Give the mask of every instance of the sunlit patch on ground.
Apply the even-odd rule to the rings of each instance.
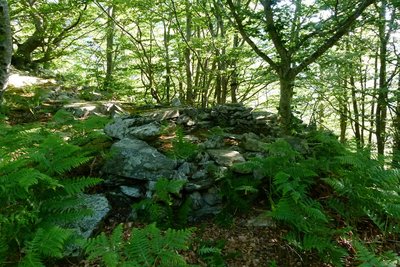
[[[9,81],[8,85],[11,87],[17,88],[21,88],[26,86],[30,86],[44,84],[56,84],[56,81],[53,79],[44,79],[32,76],[29,76],[18,73],[12,73],[9,77]]]

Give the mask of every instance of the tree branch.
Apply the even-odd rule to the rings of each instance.
[[[286,62],[290,62],[288,50],[285,47],[281,37],[276,29],[273,17],[273,12],[271,6],[273,1],[269,0],[262,0],[261,2],[264,7],[264,11],[265,17],[267,24],[267,29],[268,34],[272,41],[281,59]]]
[[[378,0],[364,0],[355,11],[342,22],[338,27],[338,29],[334,35],[326,40],[321,46],[317,48],[317,50],[305,59],[296,67],[294,69],[295,74],[297,74],[304,70],[308,66],[315,61],[321,56],[329,49],[337,43],[340,39],[342,37],[347,33],[354,22],[363,12],[366,8]]]
[[[236,11],[236,9],[232,1],[233,0],[227,0],[228,5],[236,23],[236,27],[239,32],[243,38],[250,46],[255,52],[258,55],[268,63],[275,71],[279,71],[279,67],[278,64],[273,61],[267,54],[262,51],[246,33],[244,26],[241,19]]]

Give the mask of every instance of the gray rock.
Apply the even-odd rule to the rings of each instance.
[[[222,205],[218,205],[214,206],[205,205],[200,208],[201,209],[194,210],[191,217],[190,216],[190,220],[195,221],[204,217],[217,215],[218,214],[222,211]]]
[[[153,122],[148,124],[131,128],[127,131],[127,135],[130,137],[139,138],[137,139],[146,140],[153,139],[161,135],[161,128],[159,124],[155,122]]]
[[[110,123],[105,126],[104,131],[108,136],[115,138],[122,139],[128,136],[130,127],[131,128],[141,124],[138,120],[138,118],[130,117],[116,117],[113,122]]]
[[[191,178],[194,180],[198,180],[203,179],[207,177],[207,170],[203,169],[199,170],[193,174]]]
[[[82,194],[82,203],[81,208],[87,208],[93,211],[93,215],[83,217],[83,218],[73,223],[70,227],[77,230],[80,235],[85,238],[89,238],[93,232],[100,224],[106,216],[110,210],[109,202],[106,197],[100,194],[90,195]]]
[[[234,163],[246,162],[243,156],[237,151],[229,149],[210,149],[206,151],[209,153],[208,154],[220,165],[227,167],[231,167]]]
[[[224,145],[223,137],[219,135],[214,135],[216,136],[213,136],[208,139],[203,143],[199,144],[200,147],[206,149],[214,149],[223,147]]]
[[[178,169],[178,173],[185,176],[189,175],[191,173],[191,169],[193,169],[192,164],[193,166],[193,164],[186,162],[184,162]]]
[[[214,184],[214,180],[212,179],[203,179],[205,180],[194,181],[186,183],[184,187],[185,191],[190,192],[201,190],[203,190],[209,188]]]
[[[242,138],[241,147],[246,150],[249,151],[257,152],[261,152],[265,151],[265,143],[260,141],[258,136],[252,133],[245,133]]]
[[[140,188],[136,187],[122,186],[120,186],[121,192],[130,197],[137,198],[139,198],[143,196],[141,192]]]
[[[198,192],[193,192],[193,193],[189,195],[189,197],[191,201],[193,210],[197,210],[203,207],[204,203],[204,201],[200,193]]]
[[[143,141],[135,139],[124,138],[111,146],[111,156],[106,162],[102,170],[106,174],[116,175],[129,178],[144,180],[157,180],[162,177],[167,178],[173,178],[176,172],[174,171],[175,165],[175,161],[171,160]]]
[[[217,189],[218,188],[212,187],[214,188],[211,188],[204,194],[203,195],[204,202],[211,206],[212,206],[223,203],[222,202],[222,199]]]
[[[271,217],[270,215],[269,215],[265,212],[247,221],[247,226],[258,227],[263,227],[274,228],[276,227],[276,223],[275,222]]]
[[[180,107],[182,105],[180,100],[178,99],[180,98],[176,98],[176,97],[172,99],[171,102],[171,106],[176,107]]]
[[[309,152],[309,147],[307,142],[308,141],[302,138],[292,136],[288,136],[284,138],[285,141],[289,143],[292,147],[293,149],[302,154],[305,154]]]
[[[147,118],[148,120],[153,121],[161,121],[168,120],[172,119],[177,118],[180,116],[180,111],[177,109],[161,109],[163,110],[158,110],[142,114],[142,116]]]

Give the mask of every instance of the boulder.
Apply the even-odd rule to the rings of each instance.
[[[106,197],[101,194],[96,194],[92,195],[82,194],[82,201],[81,208],[86,208],[92,210],[93,214],[84,217],[74,222],[70,227],[77,230],[80,235],[85,238],[89,238],[98,227],[107,215],[110,210],[110,206],[108,201]]]
[[[208,152],[208,154],[220,165],[227,167],[231,167],[233,164],[238,163],[245,162],[245,160],[243,156],[237,151],[229,149],[210,149],[206,151]]]
[[[265,145],[267,144],[259,140],[260,138],[256,135],[253,133],[247,133],[243,135],[241,143],[241,147],[247,151],[260,152],[266,151],[265,150]]]
[[[111,155],[105,164],[102,171],[106,174],[113,175],[142,180],[157,180],[162,177],[167,178],[172,178],[177,174],[174,170],[176,163],[159,152],[153,147],[141,140],[125,138],[112,145],[111,149]]]
[[[105,126],[104,131],[108,136],[119,139],[122,139],[128,136],[131,128],[134,127],[142,125],[145,121],[144,122],[142,118],[130,116],[125,116],[121,117],[117,117],[111,122]]]
[[[140,198],[143,197],[143,193],[142,195],[140,188],[136,187],[126,186],[120,186],[121,192],[130,197],[136,198]]]
[[[161,128],[159,124],[155,122],[153,122],[148,124],[136,127],[130,128],[127,134],[130,138],[131,137],[137,138],[143,140],[148,140],[153,139],[161,135]]]

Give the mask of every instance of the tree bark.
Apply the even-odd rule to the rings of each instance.
[[[1,104],[3,94],[6,89],[8,80],[8,73],[11,61],[12,51],[12,42],[10,24],[9,12],[8,5],[6,0],[0,0],[0,102]]]
[[[106,91],[111,86],[113,78],[114,60],[114,46],[115,24],[115,5],[111,5],[108,9],[107,23],[106,44],[106,73],[104,81],[103,87]]]
[[[291,134],[292,124],[292,104],[294,88],[295,76],[292,72],[287,73],[283,73],[279,75],[280,87],[279,113],[280,115],[280,124],[282,129],[285,134]]]
[[[386,68],[387,50],[388,36],[386,33],[386,0],[382,0],[381,3],[379,18],[380,18],[379,25],[379,38],[380,42],[379,57],[380,68],[379,69],[379,83],[378,96],[376,110],[376,132],[377,146],[378,154],[383,155],[385,148],[385,138],[387,112],[388,96],[388,91],[386,75]]]
[[[394,133],[393,142],[394,142],[392,150],[393,157],[392,162],[392,167],[395,168],[400,168],[400,73],[398,76],[398,88],[396,93],[396,97],[397,103],[395,111],[395,115],[393,123]]]
[[[350,77],[351,95],[352,102],[354,117],[353,121],[354,123],[354,131],[357,148],[360,148],[361,146],[361,139],[360,124],[359,117],[360,117],[358,105],[358,101],[356,95],[356,89],[355,80],[353,75],[352,73]]]
[[[194,100],[193,92],[192,77],[192,71],[191,52],[190,47],[186,47],[184,52],[185,58],[186,83],[186,103],[190,105],[192,105]],[[192,31],[192,19],[191,8],[191,4],[189,0],[185,1],[186,23],[186,40],[188,43],[191,41]]]

